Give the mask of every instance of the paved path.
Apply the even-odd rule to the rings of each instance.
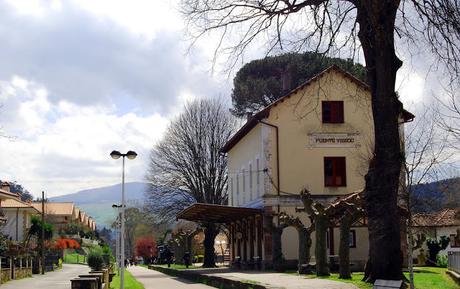
[[[13,280],[1,285],[0,286],[1,289],[70,289],[71,287],[70,279],[76,278],[79,274],[84,274],[88,273],[90,269],[87,265],[63,264],[63,268],[52,272],[48,272],[44,275],[38,274],[32,277],[18,280]]]
[[[190,281],[175,277],[170,276],[159,272],[154,270],[150,270],[140,266],[132,266],[128,268],[128,269],[131,274],[140,282],[144,285],[145,289],[202,289],[207,289],[216,288],[199,283],[195,283]]]
[[[307,278],[300,276],[281,273],[274,273],[259,271],[227,272],[223,273],[217,272],[213,273],[210,269],[207,274],[231,279],[248,280],[255,281],[262,285],[267,285],[280,288],[293,289],[359,289],[355,285],[347,283],[339,282],[330,280]]]

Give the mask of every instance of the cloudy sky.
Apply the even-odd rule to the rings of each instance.
[[[49,196],[71,193],[84,189],[117,183],[120,179],[121,162],[112,160],[108,155],[114,148],[121,151],[134,150],[140,155],[137,160],[127,162],[127,181],[143,181],[150,148],[162,135],[170,119],[179,113],[183,104],[188,100],[199,97],[230,97],[232,77],[223,72],[211,72],[212,50],[211,38],[201,41],[191,50],[184,34],[184,24],[177,10],[177,1],[132,0],[128,1],[104,0],[11,0],[0,2],[0,122],[5,138],[0,138],[2,167],[0,171],[0,179],[20,182],[36,196],[44,189]],[[417,65],[407,65],[400,73],[398,86],[406,104],[412,105],[428,90],[423,73],[417,73]]]

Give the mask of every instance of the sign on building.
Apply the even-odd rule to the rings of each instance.
[[[357,137],[359,133],[309,133],[308,136],[308,147],[322,147],[326,148],[329,147],[334,148],[341,147],[339,148],[355,147],[359,146]]]

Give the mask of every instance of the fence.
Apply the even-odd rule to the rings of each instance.
[[[65,254],[63,261],[64,263],[73,264],[85,264],[87,263],[87,259],[85,255],[83,255],[76,253],[68,253],[70,254]]]
[[[448,270],[453,271],[454,271],[460,274],[460,251],[448,251]]]
[[[26,278],[32,276],[32,270],[33,262],[32,258],[28,257],[18,258],[4,257],[0,257],[0,283],[4,283],[10,280]]]

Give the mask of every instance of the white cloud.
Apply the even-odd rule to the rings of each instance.
[[[210,76],[207,56],[198,49],[188,54],[180,27],[182,23],[171,3],[167,1],[117,1],[37,1],[12,1],[13,6],[0,2],[0,36],[2,40],[0,51],[0,79],[9,79],[14,75],[18,75],[46,86],[49,100],[55,104],[62,100],[82,105],[102,105],[115,104],[122,113],[137,110],[146,113],[158,112],[164,115],[175,110],[175,102],[182,91],[187,90],[195,94],[210,93],[216,95],[221,88],[219,84],[220,79]]]
[[[2,148],[0,155],[3,165],[1,179],[16,180],[37,195],[42,190],[47,191],[49,196],[74,192],[81,189],[116,183],[120,181],[121,162],[116,162],[109,157],[110,151],[116,149],[121,151],[134,150],[140,155],[137,160],[127,162],[127,180],[143,180],[147,166],[150,147],[162,136],[169,119],[158,114],[139,116],[133,113],[118,115],[110,108],[99,106],[84,107],[64,101],[54,104],[48,99],[43,86],[16,76],[12,81],[3,81],[1,86],[2,90],[0,97],[5,102],[0,112],[0,122],[4,123],[8,134],[17,137],[12,140],[0,139]]]
[[[0,138],[2,166],[0,180],[16,180],[36,195],[43,189],[50,196],[74,192],[83,189],[120,182],[121,162],[110,159],[109,152],[115,149],[122,151],[134,150],[140,155],[136,160],[127,162],[127,180],[143,180],[147,167],[150,147],[160,139],[168,123],[168,118],[177,115],[186,101],[199,97],[212,97],[229,92],[229,80],[210,75],[209,59],[205,50],[197,48],[187,53],[187,43],[183,42],[182,23],[175,6],[178,1],[161,1],[139,0],[128,1],[110,0],[91,1],[87,0],[10,0],[0,3],[0,35],[2,42],[0,53],[0,125],[11,138]]]

